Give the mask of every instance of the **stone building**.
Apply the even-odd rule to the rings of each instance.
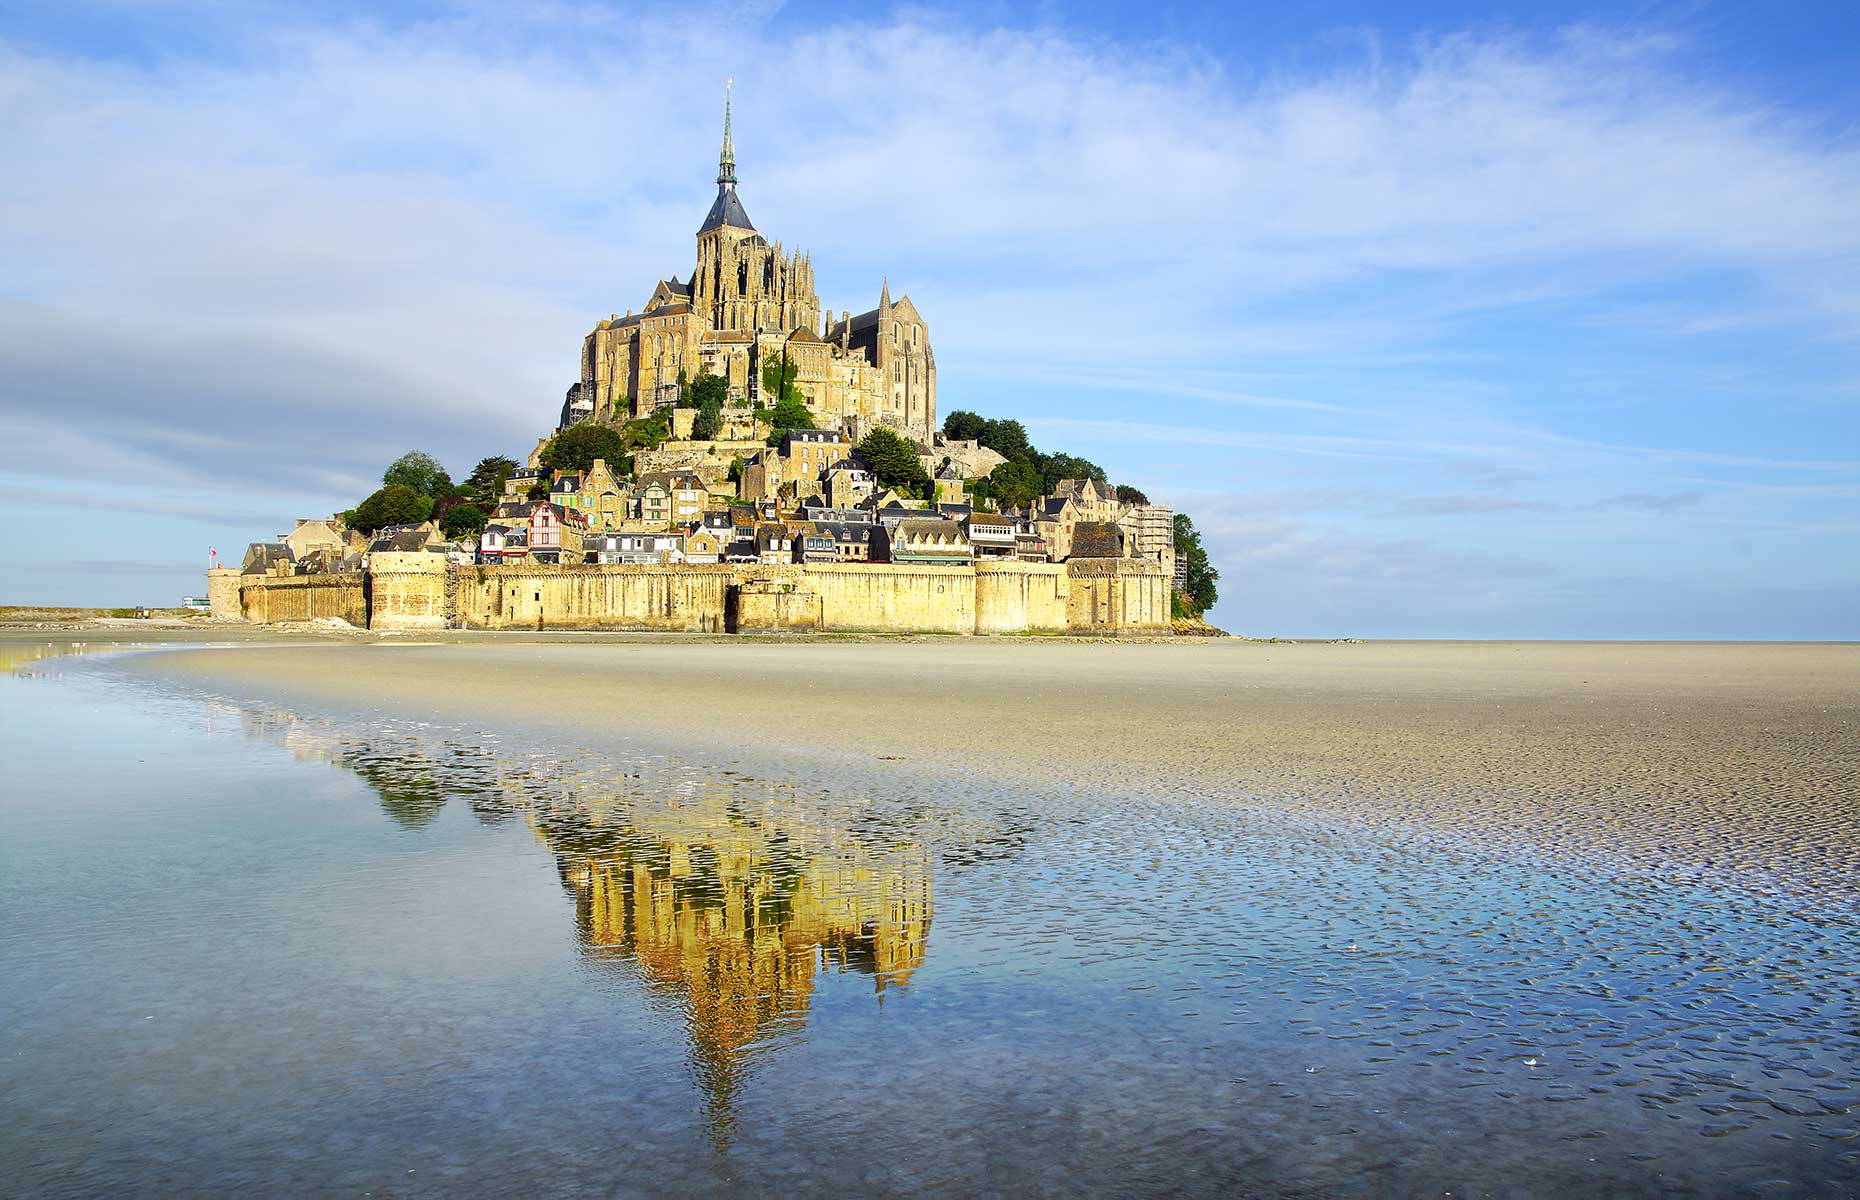
[[[891,426],[915,440],[930,443],[936,431],[935,363],[926,324],[907,295],[894,302],[885,281],[876,307],[860,314],[822,312],[809,256],[788,252],[756,231],[738,195],[728,99],[715,200],[697,234],[697,259],[690,278],[660,280],[641,311],[600,321],[583,341],[578,388],[570,402],[598,419],[633,418],[676,403],[680,375],[690,380],[706,372],[728,378],[732,408],[773,407],[776,397],[762,395],[761,373],[765,365],[790,368],[818,427],[845,430],[855,440],[877,425]]]

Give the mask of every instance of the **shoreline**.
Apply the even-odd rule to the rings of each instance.
[[[1419,828],[1489,846],[1493,854],[1532,848],[1692,882],[1785,886],[1812,894],[1860,890],[1860,831],[1850,799],[1860,793],[1860,646],[1816,644],[1390,643],[1126,642],[1055,639],[894,638],[835,641],[641,635],[617,638],[491,634],[465,638],[243,639],[237,654],[186,647],[122,660],[121,669],[228,695],[351,712],[364,707],[491,730],[534,724],[596,746],[612,736],[675,743],[699,753],[751,746],[799,772],[861,763],[908,787],[1050,789],[1260,807],[1351,823]]]

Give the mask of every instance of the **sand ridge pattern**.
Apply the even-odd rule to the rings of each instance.
[[[1654,874],[1670,882],[1785,890],[1839,904],[1860,895],[1860,648],[1850,645],[1455,643],[1117,645],[1002,641],[838,644],[683,644],[661,641],[628,645],[329,645],[306,649],[179,653],[144,659],[139,668],[272,692],[370,700],[457,717],[477,712],[536,717],[598,737],[604,730],[740,748],[745,739],[796,757],[868,757],[920,778],[942,777],[1270,807],[1378,828],[1396,825],[1490,844],[1492,854],[1570,856]]]

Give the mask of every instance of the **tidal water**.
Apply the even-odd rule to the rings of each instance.
[[[14,645],[0,653],[0,1192],[13,1195],[324,1194],[571,1194],[1854,1195],[1860,1187],[1860,907],[1852,895],[1704,887],[1545,848],[1501,855],[1415,825],[1331,824],[1256,801],[968,787],[883,758],[883,730],[808,729],[805,713],[773,714],[722,758],[621,738],[594,746],[559,734],[546,713],[514,712],[477,726],[429,724],[366,703],[341,713],[190,692],[124,671],[120,654],[51,657]],[[798,737],[851,740],[873,752],[808,769],[756,756],[759,743]]]

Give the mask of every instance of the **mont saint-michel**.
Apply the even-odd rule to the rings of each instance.
[[[583,342],[580,380],[569,404],[577,413],[624,412],[637,419],[677,404],[685,380],[706,373],[726,379],[730,397],[738,402],[760,396],[760,370],[773,363],[787,366],[814,422],[857,438],[862,431],[883,425],[925,444],[936,435],[936,368],[927,325],[907,294],[892,302],[888,284],[880,284],[876,306],[862,313],[824,314],[816,292],[812,260],[802,252],[787,253],[756,230],[739,195],[728,100],[715,199],[698,232],[696,264],[688,279],[659,280],[641,311],[602,320]]]
[[[1178,626],[1206,632],[1196,619],[1214,601],[1216,577],[1191,522],[1080,457],[1038,450],[1017,419],[957,410],[938,420],[937,369],[927,321],[911,298],[879,280],[876,305],[860,313],[822,309],[810,256],[763,235],[740,196],[730,99],[726,95],[715,197],[697,230],[693,271],[652,284],[641,309],[600,319],[582,341],[577,370],[551,432],[539,438],[525,460],[486,457],[458,484],[432,456],[411,451],[387,467],[381,488],[349,511],[303,520],[207,575],[212,612],[264,624],[323,619],[376,629],[625,629],[706,632],[1168,633]]]

